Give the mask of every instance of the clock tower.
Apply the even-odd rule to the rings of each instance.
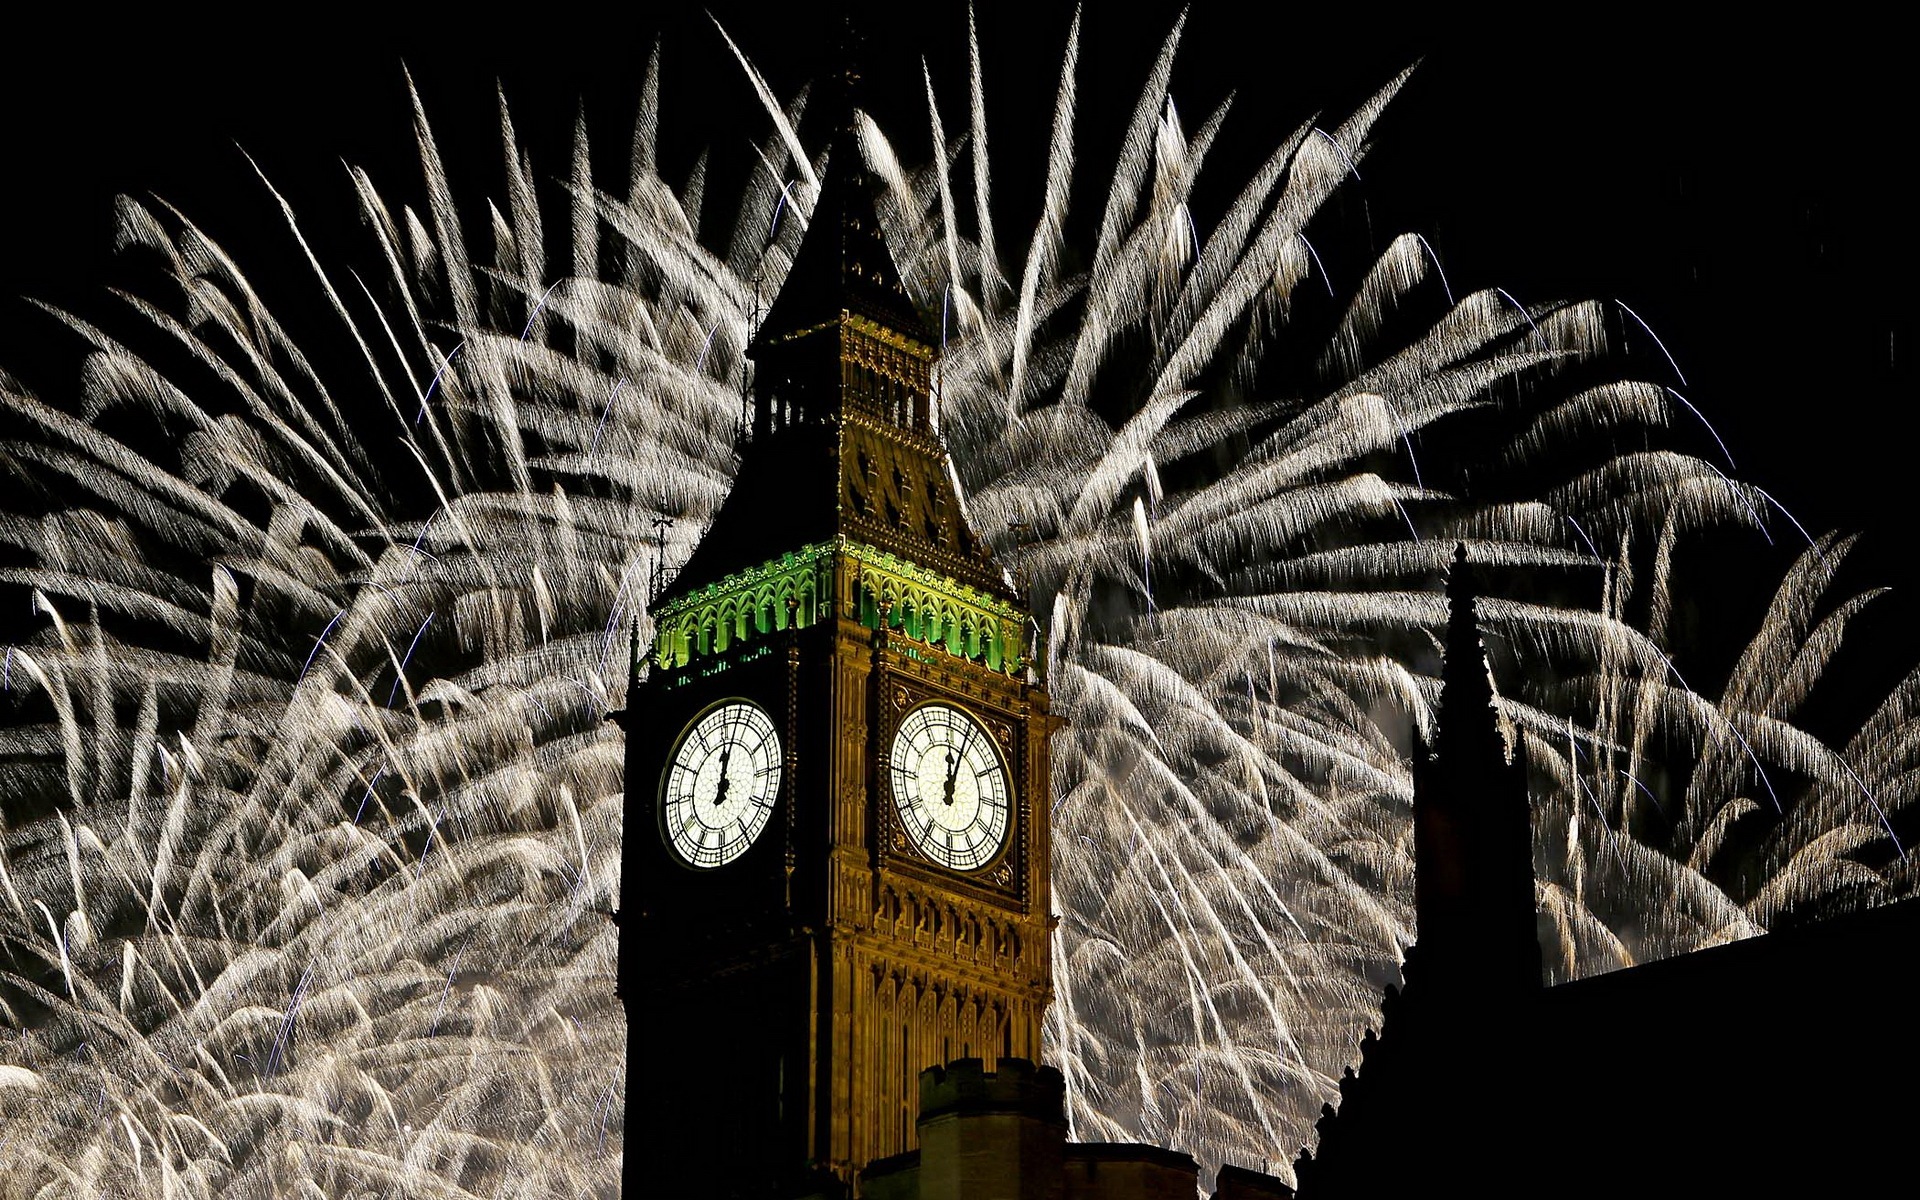
[[[696,551],[654,605],[655,633],[629,694],[619,984],[629,1014],[628,1195],[775,1197],[850,1186],[863,1165],[914,1148],[921,1070],[957,1059],[1038,1058],[1050,984],[1048,696],[1036,676],[1032,624],[1017,591],[971,528],[935,420],[935,343],[911,303],[883,239],[857,149],[844,130],[791,272],[751,345],[755,382],[735,487]]]

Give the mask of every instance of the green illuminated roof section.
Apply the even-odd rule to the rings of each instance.
[[[954,657],[978,663],[1013,677],[1024,671],[1030,659],[1026,618],[1013,604],[893,554],[840,537],[807,546],[671,599],[657,614],[652,663],[657,670],[674,670],[786,628],[805,628],[834,615],[877,629],[882,619],[900,635]]]
[[[917,641],[1009,675],[1019,675],[1028,664],[1027,628],[1024,614],[1008,602],[884,551],[852,542],[845,544],[845,555],[856,571],[853,617],[871,628],[877,628],[884,612],[890,627]]]
[[[727,650],[760,635],[810,626],[821,617],[822,598],[831,590],[833,543],[823,543],[782,554],[780,558],[733,574],[669,601],[657,614],[653,663],[657,669],[673,669]]]

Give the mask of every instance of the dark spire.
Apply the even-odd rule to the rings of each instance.
[[[933,339],[919,315],[896,268],[877,217],[874,186],[867,173],[851,124],[836,132],[820,194],[792,266],[776,300],[756,334],[752,351],[822,330],[837,323],[843,314],[869,320],[930,347]]]
[[[1539,986],[1539,955],[1535,931],[1530,815],[1524,759],[1510,756],[1502,734],[1476,612],[1478,580],[1463,546],[1457,548],[1447,582],[1449,616],[1434,755],[1415,759],[1415,886],[1420,968],[1429,989],[1474,996],[1489,1004],[1493,995],[1524,996]]]
[[[1445,644],[1437,748],[1441,756],[1455,761],[1472,760],[1494,753],[1504,760],[1508,751],[1499,729],[1494,694],[1477,616],[1478,580],[1474,566],[1468,560],[1464,544],[1457,545],[1446,583],[1449,613]]]
[[[834,121],[834,138],[812,212],[777,295],[751,340],[752,410],[734,490],[692,558],[680,569],[667,599],[832,536],[846,536],[997,596],[1010,586],[966,521],[933,419],[935,340],[908,294],[877,217],[880,190],[865,168],[854,126],[855,36],[847,31],[837,74],[825,81],[825,107]]]
[[[867,172],[858,142],[856,120],[861,76],[859,62],[862,39],[850,9],[843,10],[835,67],[826,82],[825,108],[833,129],[825,175],[805,233],[779,295],[754,338],[753,350],[819,330],[844,314],[867,319],[930,347],[934,344],[896,268],[876,213],[876,185]]]
[[[864,41],[853,15],[851,5],[843,5],[838,32],[833,73],[828,80],[827,111],[837,138],[851,131],[858,99],[861,51]]]
[[[1389,1196],[1412,1193],[1451,1173],[1500,1174],[1499,1156],[1478,1154],[1501,1130],[1502,1072],[1530,1062],[1541,979],[1534,901],[1530,815],[1523,744],[1508,759],[1475,610],[1479,581],[1461,545],[1447,577],[1448,618],[1435,754],[1417,741],[1413,760],[1416,942],[1407,955],[1401,991],[1386,989],[1380,1037],[1364,1044],[1360,1074],[1340,1081],[1341,1108],[1317,1124],[1318,1153],[1302,1155],[1296,1169],[1301,1197]]]

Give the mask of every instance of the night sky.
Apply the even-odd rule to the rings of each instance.
[[[1407,64],[1422,64],[1377,128],[1355,197],[1380,246],[1403,229],[1428,236],[1456,293],[1498,284],[1523,301],[1617,297],[1647,319],[1686,374],[1681,390],[1715,422],[1745,478],[1766,488],[1813,529],[1865,529],[1854,584],[1898,584],[1874,621],[1856,627],[1888,676],[1915,658],[1920,572],[1913,567],[1905,409],[1912,393],[1914,244],[1895,208],[1911,136],[1896,99],[1903,41],[1886,30],[1832,23],[1708,29],[1666,23],[1670,9],[1578,6],[1579,23],[1558,15],[1482,16],[1462,27],[1431,15],[1404,24],[1370,6],[1342,15],[1276,6],[1260,25],[1243,25],[1239,6],[1197,2],[1173,89],[1189,131],[1232,88],[1239,96],[1208,175],[1237,182],[1253,159],[1316,110],[1330,124]],[[503,85],[538,171],[549,178],[565,171],[575,108],[583,97],[607,183],[621,176],[643,62],[663,36],[665,174],[677,183],[701,143],[737,167],[762,131],[750,89],[703,12],[590,14],[561,5],[529,5],[524,27],[484,29],[453,9],[430,19],[332,11],[300,29],[235,24],[203,28],[181,17],[144,16],[131,24],[64,16],[17,23],[4,53],[6,254],[0,256],[0,366],[56,400],[73,377],[59,329],[17,297],[37,295],[94,316],[112,312],[111,200],[116,191],[151,192],[174,202],[229,246],[272,297],[272,263],[290,263],[285,228],[236,145],[245,147],[289,197],[321,250],[362,245],[340,161],[367,165],[384,190],[418,196],[403,68],[412,71],[467,197],[500,194],[493,86]],[[1050,2],[987,6],[980,15],[1004,240],[1033,221],[1035,186],[1070,7]],[[927,54],[954,133],[963,121],[965,6],[932,2],[865,18],[867,102],[893,131],[925,128],[918,56]],[[1106,157],[1178,5],[1155,3],[1139,25],[1100,5],[1087,16],[1080,72],[1083,174]],[[783,95],[831,61],[832,5],[811,13],[727,4],[714,9]],[[1730,554],[1774,563],[1754,576],[1768,589],[1787,559],[1753,535],[1734,535]],[[1642,353],[1633,360],[1648,377],[1679,386]],[[1719,458],[1702,432],[1686,448]]]

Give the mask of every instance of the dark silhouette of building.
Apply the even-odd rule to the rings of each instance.
[[[1909,1139],[1916,1111],[1909,1089],[1919,1063],[1906,965],[1920,929],[1920,906],[1906,903],[1550,988],[1541,987],[1523,763],[1505,752],[1474,616],[1472,572],[1459,551],[1449,581],[1450,613],[1439,730],[1432,755],[1416,752],[1415,784],[1417,945],[1407,955],[1401,989],[1388,989],[1380,1033],[1365,1035],[1361,1065],[1342,1080],[1339,1108],[1324,1108],[1316,1145],[1295,1163],[1300,1198],[1385,1197],[1442,1189],[1565,1196],[1841,1195],[1911,1179]]]

